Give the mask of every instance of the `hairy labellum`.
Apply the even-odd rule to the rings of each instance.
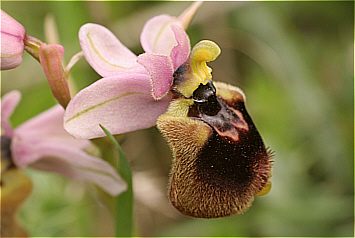
[[[194,92],[192,98],[179,98],[172,101],[168,111],[158,119],[157,125],[169,142],[174,155],[174,163],[171,174],[169,195],[171,201],[175,208],[185,215],[193,217],[208,218],[224,217],[243,212],[250,206],[256,195],[263,193],[263,188],[268,187],[271,174],[271,155],[266,148],[261,137],[246,110],[245,105],[245,97],[240,89],[223,83],[209,83],[205,85],[201,84]]]

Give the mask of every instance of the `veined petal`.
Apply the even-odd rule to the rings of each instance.
[[[83,149],[87,147],[91,144],[89,140],[78,140],[74,139],[71,135],[66,132],[63,127],[63,123],[64,109],[59,105],[57,105],[47,110],[25,122],[19,126],[15,129],[15,133],[18,137],[23,138],[32,138],[33,135],[44,140],[53,141],[53,143],[61,144],[78,148]]]
[[[148,128],[155,125],[157,118],[164,113],[168,106],[170,98],[166,97],[156,102],[151,95],[151,87],[148,73],[127,72],[126,71],[113,76],[101,79],[79,92],[69,103],[64,116],[64,127],[70,134],[79,139],[88,139],[105,136],[105,134],[99,126],[100,123],[113,134],[119,134],[131,131]]]
[[[173,77],[174,69],[173,64],[170,57],[164,55],[148,54],[143,54],[138,57],[137,62],[141,64],[145,67],[149,74],[151,82],[152,88],[152,94],[155,99],[160,99],[167,94],[173,82]]]
[[[184,30],[180,28],[175,25],[171,25],[171,27],[174,33],[177,44],[172,50],[170,54],[170,57],[172,61],[174,66],[174,70],[175,70],[179,67],[184,63],[185,63],[189,56],[191,47],[190,45],[190,41],[188,36]]]
[[[9,121],[9,118],[18,104],[21,98],[21,94],[19,91],[15,90],[4,95],[1,99],[1,127],[7,137],[11,138],[13,135],[13,131]]]
[[[10,16],[2,10],[1,11],[1,66],[1,70],[5,70],[14,68],[20,65],[22,61],[22,58],[24,50],[24,39],[26,35],[26,32],[24,27]]]
[[[182,28],[181,22],[176,18],[172,17],[168,15],[158,15],[148,20],[143,28],[140,39],[141,39],[141,44],[145,52],[150,53],[162,54],[169,56],[171,51],[177,44],[173,30],[171,29],[171,25],[174,24]]]
[[[136,66],[136,60],[137,56],[121,43],[111,31],[101,25],[89,23],[82,26],[79,31],[79,40],[85,57],[88,62],[95,70],[99,74],[104,77],[112,75],[124,69],[131,68]]]
[[[115,169],[110,164],[103,160],[87,154],[77,147],[60,144],[50,140],[46,140],[35,137],[22,137],[22,138],[15,136],[11,146],[13,159],[16,165],[23,168],[23,167],[30,166],[38,169],[60,173],[60,174],[71,178],[78,179],[95,183],[111,195],[116,196],[127,189],[127,185],[117,173]]]
[[[70,100],[69,87],[64,74],[62,67],[62,62],[64,51],[64,47],[60,45],[54,44],[49,44],[43,43],[40,47],[39,54],[40,62],[43,68],[45,74],[47,78],[51,89],[54,96],[63,107],[65,108]]]

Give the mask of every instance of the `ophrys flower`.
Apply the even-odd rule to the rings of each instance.
[[[125,183],[110,164],[103,160],[85,152],[84,149],[91,145],[90,140],[77,140],[71,137],[62,127],[62,121],[64,113],[64,109],[59,105],[53,107],[13,129],[10,124],[9,119],[20,99],[21,95],[18,91],[11,91],[3,96],[1,102],[1,123],[2,133],[1,138],[2,152],[8,155],[16,167],[23,168],[30,166],[37,169],[56,172],[68,177],[88,181],[94,183],[113,196],[117,195],[127,189]]]

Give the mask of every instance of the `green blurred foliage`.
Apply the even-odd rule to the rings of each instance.
[[[271,193],[256,198],[252,207],[242,215],[220,219],[207,220],[184,217],[174,210],[167,200],[166,190],[172,154],[156,128],[129,133],[122,139],[121,144],[132,167],[135,197],[136,236],[342,236],[354,237],[354,21],[354,2],[205,2],[197,14],[188,31],[192,45],[203,39],[213,40],[221,47],[222,53],[216,61],[209,64],[213,70],[214,80],[227,82],[242,88],[247,98],[247,107],[266,144],[275,152]],[[88,22],[103,24],[114,32],[122,42],[137,54],[142,52],[139,42],[139,34],[145,21],[155,15],[164,13],[177,16],[188,6],[189,2],[42,2],[2,2],[2,9],[12,16],[25,26],[28,34],[44,40],[43,22],[47,13],[54,14],[58,27],[61,43],[66,49],[64,57],[66,62],[80,50],[77,33],[81,25]],[[27,170],[35,185],[35,190],[21,211],[20,218],[33,236],[108,236],[113,234],[112,217],[91,188],[88,194],[82,184],[51,174]],[[2,94],[14,89],[20,90],[24,97],[11,119],[15,126],[55,104],[47,82],[39,64],[25,53],[23,65],[10,71],[2,72]],[[70,80],[75,82],[78,90],[100,78],[83,59],[73,68]]]

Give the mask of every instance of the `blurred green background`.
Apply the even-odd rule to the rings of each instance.
[[[275,153],[271,193],[256,198],[252,207],[242,215],[227,218],[207,220],[189,218],[179,214],[170,204],[167,197],[167,184],[172,156],[166,143],[156,128],[129,133],[123,137],[121,144],[132,167],[135,197],[135,235],[140,236],[208,236],[354,236],[354,38],[354,2],[204,2],[188,30],[192,45],[203,39],[215,41],[222,48],[222,53],[215,62],[210,63],[215,81],[228,82],[241,88],[246,93],[248,110],[265,142]],[[176,17],[191,3],[187,2],[63,2],[59,1],[25,2],[5,2],[1,3],[2,9],[25,26],[27,33],[45,41],[44,20],[50,13],[54,17],[58,27],[60,42],[66,49],[64,57],[66,62],[80,50],[77,34],[80,26],[88,22],[99,23],[111,29],[124,44],[137,54],[143,52],[138,38],[145,21],[155,15],[165,13]],[[35,184],[33,193],[20,212],[20,219],[32,236],[112,236],[114,228],[110,214],[94,191],[81,183],[63,178],[58,175],[26,169]],[[20,90],[24,97],[11,119],[15,126],[56,104],[40,65],[25,52],[22,66],[2,73],[2,94],[14,89]],[[100,78],[90,67],[83,58],[72,70],[70,81],[75,82],[78,90]]]

